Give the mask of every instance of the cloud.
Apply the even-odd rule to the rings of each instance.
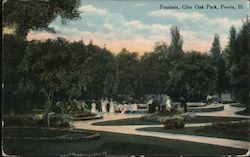
[[[206,17],[202,14],[197,12],[186,13],[173,10],[159,10],[155,11],[151,11],[146,14],[153,17],[164,18],[174,18],[178,20],[178,21],[187,20],[196,21],[200,19]]]
[[[84,6],[81,6],[79,9],[80,12],[94,14],[102,16],[105,16],[109,14],[110,13],[107,9],[97,8],[92,5],[88,5]]]
[[[103,8],[99,8],[92,5],[81,6],[80,10],[89,14],[82,14],[85,16],[81,23],[81,27],[79,27],[79,23],[75,22],[68,26],[61,26],[57,24],[50,25],[61,33],[54,34],[43,32],[33,32],[29,33],[28,38],[29,40],[36,39],[43,40],[49,38],[64,37],[71,41],[78,41],[82,39],[87,44],[92,39],[94,44],[96,44],[102,47],[106,44],[106,48],[116,53],[120,51],[122,48],[126,48],[131,51],[137,51],[141,54],[146,51],[150,51],[153,49],[155,41],[164,41],[170,44],[170,35],[169,35],[171,24],[166,23],[164,24],[160,22],[150,23],[136,19],[127,19],[121,14],[115,13]],[[222,47],[226,46],[228,39],[227,34],[231,25],[240,26],[241,22],[240,20],[233,20],[226,17],[221,17],[210,19],[203,14],[196,12],[183,12],[171,11],[171,13],[165,9],[164,11],[152,11],[147,13],[146,15],[160,18],[175,18],[180,23],[176,23],[180,29],[180,32],[184,39],[184,44],[183,46],[184,50],[188,50],[209,51],[215,33],[219,33]],[[191,23],[185,20],[193,21]]]
[[[133,6],[137,8],[138,8],[146,6],[146,3],[138,3]]]
[[[147,15],[152,17],[159,18],[165,18],[163,19],[171,18],[175,19],[180,22],[190,21],[197,25],[197,24],[202,27],[205,26],[207,26],[201,29],[214,28],[219,28],[221,32],[221,30],[225,30],[225,26],[231,27],[233,24],[235,27],[239,27],[241,25],[241,21],[240,19],[236,20],[230,19],[227,17],[208,18],[208,17],[201,13],[197,12],[183,12],[172,10],[159,10],[155,11],[151,11],[147,12]],[[226,30],[228,30],[227,28]]]

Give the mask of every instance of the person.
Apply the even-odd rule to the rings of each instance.
[[[183,107],[185,114],[187,111],[187,105],[186,101],[184,97],[182,97],[180,98],[181,104],[182,109]]]
[[[95,100],[93,100],[91,106],[91,113],[97,113],[96,107]]]
[[[110,113],[114,113],[115,111],[115,105],[112,98],[110,98],[110,104],[109,102],[110,106],[109,111]]]
[[[148,107],[148,113],[153,113],[153,97],[151,97],[147,103]]]
[[[120,107],[120,111],[123,115],[127,110],[126,101],[125,103],[124,100]]]
[[[101,100],[101,108],[103,113],[106,113],[107,112],[106,107],[106,103],[102,98]]]
[[[137,111],[137,105],[138,104],[134,103],[132,105],[132,113],[133,113]]]
[[[106,96],[104,103],[105,101],[106,112],[109,112],[110,106],[109,102],[107,97]]]
[[[171,102],[171,100],[169,96],[167,96],[166,101],[166,108],[169,112],[170,111],[172,107]]]
[[[208,105],[212,104],[213,98],[210,94],[206,97],[206,104]]]

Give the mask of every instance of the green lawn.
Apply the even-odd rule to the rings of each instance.
[[[246,110],[236,112],[236,114],[243,115],[250,116],[250,111],[248,111],[245,109]]]
[[[246,153],[246,150],[218,146],[198,143],[181,141],[175,140],[169,140],[157,138],[122,134],[103,132],[98,132],[102,136],[97,140],[93,140],[82,142],[60,143],[38,142],[20,141],[22,140],[10,141],[4,140],[4,149],[7,154],[13,154],[35,156],[37,155],[42,156],[53,156],[74,154],[78,156],[83,155],[90,155],[113,154],[115,155],[120,154],[134,154],[138,155],[143,154],[151,155],[149,154],[168,155],[178,155],[182,154],[187,155],[202,155],[206,154],[209,155],[242,154]]]
[[[250,141],[250,135],[249,137],[250,127],[250,122],[248,121],[249,122],[231,123],[225,123],[219,124],[219,123],[211,125],[212,126],[196,127],[188,127],[181,129],[166,129],[162,127],[141,128],[137,130],[146,131],[163,132],[177,134],[195,135],[199,136],[218,137],[232,139],[247,141]]]
[[[243,108],[247,107],[243,104],[232,104],[229,106],[235,107],[239,107]]]
[[[100,122],[95,123],[92,125],[109,126],[114,126],[131,125],[152,125],[161,124],[160,122],[148,121],[144,120],[140,118],[127,118],[129,119],[116,120]],[[209,123],[220,122],[237,121],[241,120],[245,120],[248,118],[242,118],[224,117],[216,117],[202,116],[198,116],[196,117],[187,123]]]

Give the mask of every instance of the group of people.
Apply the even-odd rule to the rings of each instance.
[[[91,105],[91,113],[96,113],[100,112],[105,113],[117,113],[115,112],[122,113],[128,113],[126,112],[132,113],[136,111],[137,109],[137,104],[133,103],[134,104],[127,104],[124,102],[120,104],[118,104],[114,101],[113,100],[111,97],[109,101],[106,97],[105,99],[101,99],[100,102],[100,109],[97,109],[97,106],[94,99]]]
[[[105,113],[134,113],[138,108],[138,104],[134,103],[126,103],[124,100],[123,102],[118,104],[118,103],[111,98],[109,99],[107,98],[103,99],[103,98],[99,101],[97,101],[93,100],[91,104],[91,110],[90,108],[91,113],[96,113],[100,112]],[[154,97],[155,96],[150,97],[150,98],[147,103],[148,109],[148,113],[154,113],[156,112],[165,110],[166,111],[171,112],[173,107],[176,107],[172,105],[172,101],[170,97],[171,96],[164,95],[160,95],[162,96]],[[187,105],[185,99],[186,98],[181,97],[180,100],[180,106],[183,108],[184,112],[187,112]],[[96,104],[97,102],[98,104],[98,105]]]
[[[171,96],[164,95],[160,95],[156,97],[151,97],[148,102],[149,103],[147,103],[149,107],[148,109],[148,113],[154,113],[160,111],[167,110],[165,111],[171,112],[172,108],[173,108],[172,101],[170,97]],[[183,107],[184,112],[187,112],[187,104],[184,97],[181,97],[180,100],[180,105],[182,109]]]

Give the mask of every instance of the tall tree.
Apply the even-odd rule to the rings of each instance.
[[[220,97],[221,97],[221,93],[226,90],[229,90],[229,81],[226,75],[226,70],[225,63],[221,50],[220,40],[218,35],[216,34],[215,34],[211,49],[210,51],[212,55],[212,57],[214,61],[217,68],[218,76],[217,80],[218,80],[216,87],[216,91],[218,92],[219,96]]]
[[[2,82],[4,86],[3,89],[3,108],[5,112],[12,110],[15,111],[21,111],[21,110],[23,104],[22,99],[23,101],[26,97],[22,96],[18,96],[17,92],[18,88],[18,84],[21,76],[19,71],[17,70],[19,65],[22,60],[27,42],[25,41],[20,40],[16,39],[13,35],[9,34],[5,34],[4,36],[3,34],[2,47]]]
[[[217,34],[215,34],[211,49],[210,51],[214,60],[217,61],[221,60],[222,57],[221,52],[221,47],[219,37]]]
[[[169,71],[170,76],[168,80],[166,80],[166,88],[167,94],[174,98],[178,99],[182,96],[183,96],[192,101],[199,101],[204,100],[207,94],[215,93],[214,92],[217,79],[217,72],[212,60],[209,56],[202,54],[199,52],[191,52],[183,55],[182,59],[177,62],[175,62],[174,68]]]
[[[68,20],[74,20],[78,18],[80,13],[78,9],[80,5],[80,0],[24,0],[8,0],[3,7],[3,25],[14,28],[16,35],[21,39],[25,39],[27,35],[30,30],[44,30],[52,32],[56,31],[48,25],[59,16],[63,24]]]
[[[232,85],[233,91],[233,93],[236,99],[243,104],[245,104],[247,108],[247,112],[250,113],[250,52],[250,22],[248,18],[243,22],[243,23],[242,27],[238,34],[236,32],[234,27],[231,28],[230,33],[229,44],[226,50],[225,49],[225,53],[228,69],[227,73],[230,77],[230,81]]]
[[[180,31],[177,26],[172,26],[170,30],[171,37],[170,52],[170,56],[173,57],[177,57],[183,54],[184,53],[182,48],[183,44],[183,40],[181,35],[180,32]]]
[[[26,94],[35,93],[43,96],[45,114],[48,119],[47,123],[49,126],[49,113],[51,110],[52,106],[55,102],[54,97],[56,93],[70,85],[65,79],[69,76],[65,67],[64,69],[64,64],[67,60],[67,55],[68,45],[69,45],[67,41],[63,39],[59,39],[55,40],[48,40],[45,42],[33,41],[29,43],[26,49],[24,58],[19,66],[20,71],[22,72],[22,76],[21,80],[19,84],[19,89],[20,93]]]
[[[136,53],[132,53],[128,51],[125,49],[123,49],[116,57],[117,62],[118,66],[118,80],[119,78],[118,87],[118,93],[120,97],[121,98],[125,99],[129,99],[129,97],[133,97],[137,96],[138,93],[137,92],[140,85],[140,79],[139,81],[140,75],[140,67],[138,55]]]

